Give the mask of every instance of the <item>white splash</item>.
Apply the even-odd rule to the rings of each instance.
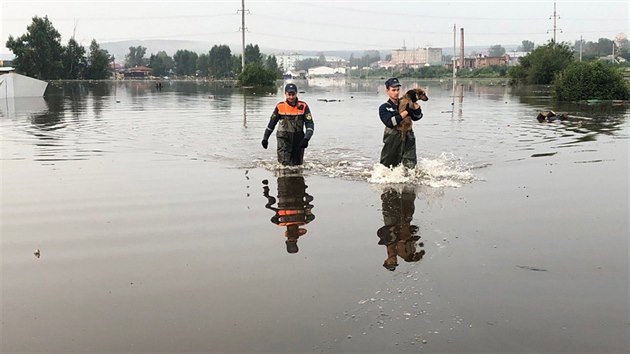
[[[450,187],[460,187],[462,184],[471,182],[475,180],[474,175],[470,172],[471,168],[466,165],[452,154],[443,153],[435,159],[427,158],[420,158],[415,169],[408,169],[401,165],[393,168],[388,168],[379,164],[375,164],[367,181],[376,184],[420,184],[435,188]]]
[[[436,158],[420,158],[415,169],[408,169],[403,166],[388,168],[378,163],[373,164],[373,160],[360,156],[354,156],[349,159],[347,155],[329,154],[323,154],[306,161],[303,166],[295,167],[283,166],[272,160],[260,160],[254,161],[255,165],[273,172],[277,175],[283,175],[303,172],[314,175],[353,180],[361,180],[378,185],[385,185],[406,184],[420,186],[426,186],[434,188],[453,187],[459,187],[463,184],[477,180],[471,172],[472,168],[450,153],[442,153]]]

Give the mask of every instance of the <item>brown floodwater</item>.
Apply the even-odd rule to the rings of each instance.
[[[414,123],[420,160],[416,171],[385,170],[377,166],[384,131],[376,110],[386,97],[380,81],[321,80],[295,81],[314,115],[315,133],[306,152],[302,171],[278,168],[273,137],[267,151],[259,143],[275,103],[282,99],[281,82],[273,92],[245,91],[219,83],[167,82],[159,92],[151,82],[52,82],[44,99],[17,99],[0,102],[1,204],[1,307],[0,348],[2,353],[93,353],[112,352],[277,353],[560,352],[618,353],[630,351],[628,182],[630,129],[628,106],[614,104],[580,105],[553,103],[546,87],[511,88],[497,84],[462,81],[454,88],[450,82],[401,80],[405,86],[426,86],[430,101],[423,103],[424,119]],[[539,124],[536,115],[545,109],[569,113],[568,119]]]

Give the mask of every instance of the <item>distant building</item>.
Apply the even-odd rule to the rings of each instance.
[[[306,57],[300,54],[294,53],[292,54],[286,54],[276,55],[276,59],[279,67],[280,68],[284,71],[294,71],[296,62],[305,59]]]
[[[475,68],[481,68],[498,65],[506,65],[508,64],[509,56],[506,54],[502,56],[491,57],[489,56],[484,56],[480,55],[475,58]]]
[[[333,68],[325,66],[318,66],[320,67],[316,67],[308,69],[308,77],[315,77],[338,76],[342,76],[346,74],[346,69],[341,67],[337,68]]]
[[[410,50],[404,48],[400,49],[393,49],[391,62],[398,67],[402,66],[404,67],[417,68],[429,65],[442,65],[442,48],[421,48]]]
[[[340,67],[347,67],[348,61],[340,57],[332,56],[325,56],[326,64],[328,66],[337,68]]]
[[[124,73],[124,77],[127,78],[145,78],[151,75],[152,71],[152,69],[144,66],[137,66],[132,68],[128,68]]]
[[[379,68],[389,69],[394,67],[397,65],[392,61],[382,60],[378,60],[380,61],[376,62],[376,67]]]

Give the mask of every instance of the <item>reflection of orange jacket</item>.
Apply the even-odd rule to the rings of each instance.
[[[311,211],[314,206],[309,203],[314,199],[306,191],[306,187],[303,176],[286,176],[278,178],[278,200],[269,194],[269,188],[265,185],[263,195],[269,200],[265,207],[276,212],[271,219],[272,222],[280,226],[288,226],[295,225],[299,226],[304,225],[312,221],[315,217]],[[273,206],[277,201],[277,207]]]

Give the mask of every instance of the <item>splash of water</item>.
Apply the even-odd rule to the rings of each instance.
[[[367,182],[378,184],[406,184],[423,185],[435,188],[452,187],[459,187],[465,183],[469,183],[475,180],[474,176],[471,172],[471,168],[458,159],[453,154],[443,153],[438,158],[421,158],[414,169],[409,169],[401,165],[391,168],[378,164],[374,165]]]
[[[379,185],[394,185],[398,184],[421,185],[435,188],[452,187],[459,187],[465,183],[470,183],[476,179],[471,172],[472,168],[452,154],[443,153],[435,158],[420,158],[418,164],[415,169],[410,169],[400,166],[388,168],[378,163],[374,164],[366,158],[357,158],[349,159],[345,156],[333,155],[334,157],[323,155],[306,162],[301,167],[293,167],[283,166],[274,161],[262,160],[254,161],[255,165],[273,172],[277,175],[304,171],[309,174],[351,180],[360,180]]]

